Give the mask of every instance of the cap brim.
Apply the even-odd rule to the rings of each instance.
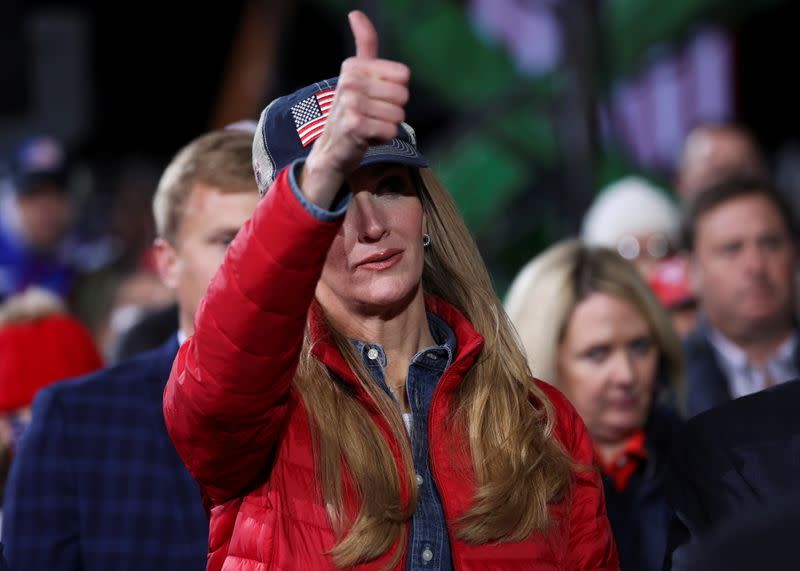
[[[28,173],[13,177],[12,181],[14,186],[15,192],[20,195],[30,194],[45,186],[59,190],[67,193],[67,174],[61,171],[55,172],[42,172]]]
[[[417,151],[415,147],[404,141],[398,138],[396,138],[383,145],[372,146],[368,148],[360,163],[362,166],[372,164],[384,162],[389,162],[403,164],[409,166],[424,168],[429,166],[425,157]]]

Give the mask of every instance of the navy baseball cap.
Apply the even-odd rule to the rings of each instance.
[[[50,136],[43,136],[29,137],[20,143],[11,157],[10,166],[14,189],[19,194],[27,194],[34,191],[41,185],[50,184],[59,189],[66,191],[69,171],[69,163],[66,149],[58,140]]]
[[[265,108],[260,117],[255,134],[253,148],[253,166],[260,195],[264,195],[280,170],[296,159],[308,156],[314,141],[322,134],[334,97],[338,76],[316,83],[274,100]],[[428,162],[418,150],[414,130],[407,123],[400,123],[397,137],[382,145],[369,147],[360,164],[365,165],[383,162],[391,162],[417,167],[428,167]]]

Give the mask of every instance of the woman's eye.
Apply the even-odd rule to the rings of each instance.
[[[653,347],[653,342],[650,338],[642,337],[631,342],[630,347],[633,352],[638,355],[645,355],[649,353]]]
[[[601,362],[607,357],[608,353],[608,349],[604,347],[593,347],[583,352],[583,357],[591,361],[596,362]]]
[[[403,180],[399,177],[389,177],[381,181],[376,190],[375,194],[379,195],[394,194],[401,194],[404,190]]]
[[[766,236],[761,241],[761,245],[767,249],[773,251],[778,251],[783,244],[783,241],[780,236]]]

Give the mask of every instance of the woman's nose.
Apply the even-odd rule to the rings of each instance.
[[[613,380],[616,384],[625,385],[630,385],[634,383],[636,376],[635,369],[632,356],[629,355],[622,351],[615,356],[612,370]]]
[[[354,211],[354,220],[358,234],[359,240],[367,242],[372,242],[380,240],[388,231],[385,216],[380,207],[376,205],[370,193],[363,192],[355,195],[351,207]]]

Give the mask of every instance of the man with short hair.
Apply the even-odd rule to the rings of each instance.
[[[35,402],[32,421],[13,464],[6,495],[3,538],[11,569],[84,570],[176,570],[205,568],[209,526],[198,488],[179,458],[167,434],[162,413],[162,393],[180,342],[193,333],[193,316],[209,282],[222,261],[228,245],[256,207],[258,194],[251,165],[252,132],[234,130],[213,132],[196,139],[179,152],[163,174],[153,201],[158,237],[156,244],[158,268],[165,284],[177,292],[180,331],[159,348],[125,361],[113,368],[42,390]]]
[[[798,348],[798,332],[794,315],[794,280],[797,251],[793,218],[780,194],[765,181],[756,179],[732,179],[698,195],[689,210],[685,228],[686,243],[691,253],[691,270],[694,287],[703,313],[698,326],[686,341],[687,375],[687,412],[692,416],[734,398],[741,397],[796,377],[800,371],[800,352]]]

